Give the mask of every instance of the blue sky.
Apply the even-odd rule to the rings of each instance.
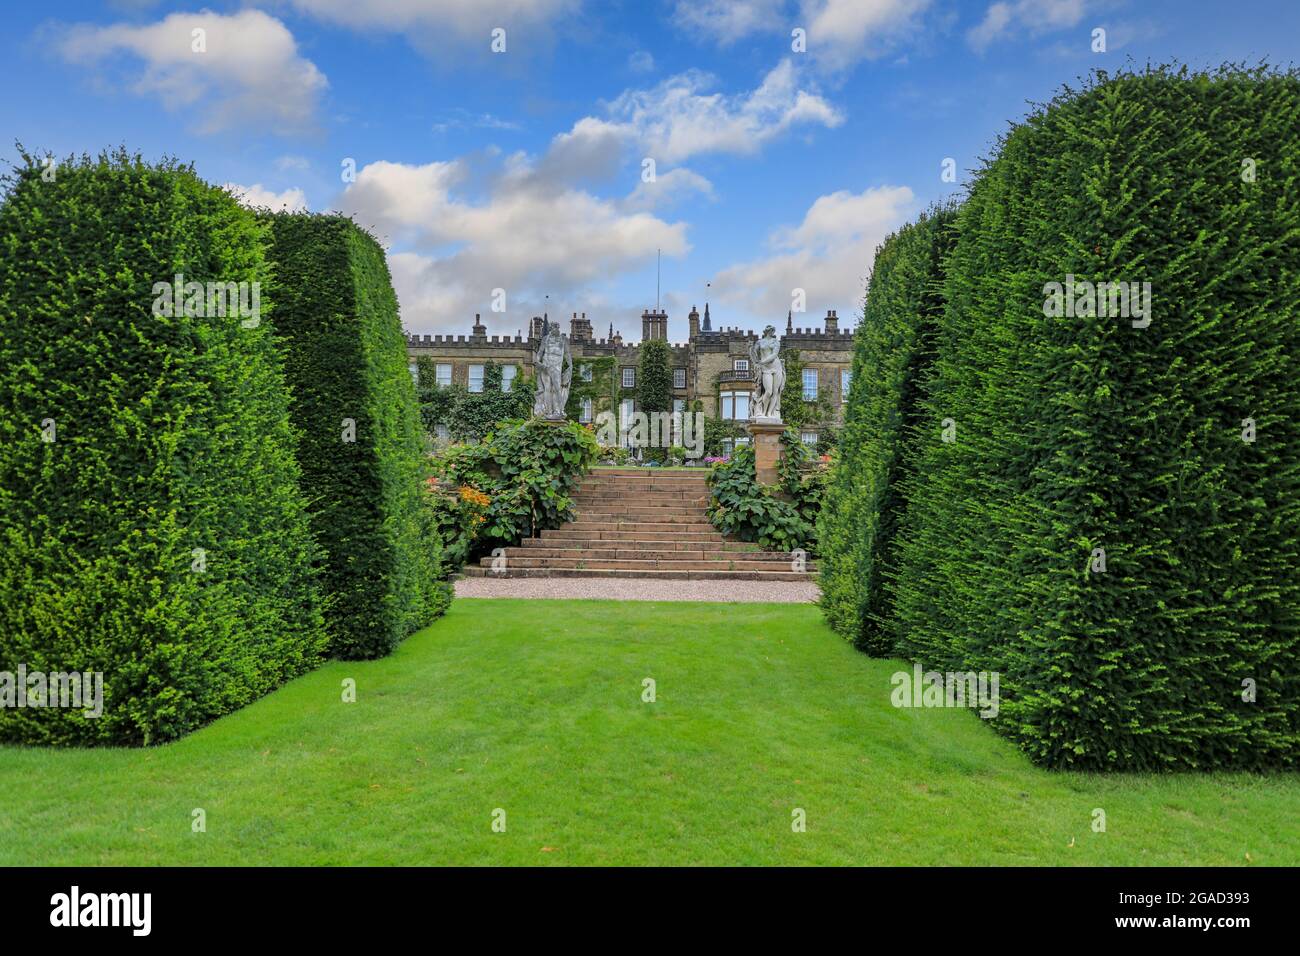
[[[612,322],[635,341],[642,309],[655,303],[656,250],[662,249],[662,294],[673,339],[685,338],[687,310],[709,299],[715,325],[782,325],[801,288],[807,305],[795,325],[817,325],[828,308],[852,325],[876,243],[931,202],[954,193],[1008,123],[1089,69],[1174,60],[1204,67],[1227,61],[1294,63],[1300,46],[1300,5],[1290,0],[693,0],[294,0],[196,5],[138,0],[9,5],[0,49],[8,94],[0,102],[0,155],[13,160],[12,142],[61,155],[124,144],[153,158],[168,153],[193,162],[205,179],[237,188],[247,201],[349,212],[385,242],[408,332],[465,332],[479,312],[492,334],[513,334],[544,308],[557,317],[584,310],[602,336]],[[941,181],[943,159],[955,159],[958,182]],[[1097,28],[1105,30],[1105,52],[1092,50]],[[497,28],[504,29],[504,52],[491,50]],[[806,33],[805,50],[794,50],[796,28]]]

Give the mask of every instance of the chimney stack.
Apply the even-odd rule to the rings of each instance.
[[[658,311],[644,310],[642,317],[642,341],[667,340],[667,316],[665,311]]]
[[[571,320],[571,326],[570,337],[573,342],[588,342],[593,340],[593,331],[591,323],[583,312],[580,319],[577,312],[573,312]]]
[[[828,310],[825,320],[825,330],[827,334],[836,334],[838,330],[838,320],[836,310]]]
[[[700,330],[700,316],[697,309],[694,305],[688,316],[688,338],[693,341],[697,336]]]

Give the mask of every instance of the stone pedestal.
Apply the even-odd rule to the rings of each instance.
[[[776,485],[779,479],[777,470],[781,455],[781,436],[785,429],[784,423],[777,421],[754,420],[747,424],[746,428],[751,438],[755,457],[756,479],[760,485]]]

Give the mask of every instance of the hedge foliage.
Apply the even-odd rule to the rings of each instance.
[[[852,380],[840,441],[819,518],[821,604],[827,621],[860,649],[877,656],[889,656],[894,651],[893,578],[897,571],[896,531],[906,506],[904,487],[913,468],[923,380],[932,363],[935,331],[942,308],[943,259],[951,245],[955,209],[944,207],[931,211],[887,238],[876,253],[862,321],[855,334]]]
[[[1067,90],[1004,137],[995,156],[981,169],[957,219],[955,245],[945,264],[944,302],[898,543],[894,631],[898,651],[937,671],[999,671],[1002,701],[994,725],[1043,765],[1082,769],[1279,768],[1300,764],[1300,400],[1300,79],[1294,72],[1225,68],[1210,74],[1154,67],[1142,72],[1096,76],[1082,91]],[[1051,284],[1077,281],[1151,283],[1151,319],[1092,308],[1080,294],[1071,313],[1057,315]],[[955,422],[955,442],[940,438],[945,417]]]
[[[439,543],[423,503],[422,429],[394,293],[384,254],[373,238],[341,215],[270,214],[277,331],[284,341],[286,372],[293,394],[293,418],[300,432],[298,451],[315,534],[326,555],[322,572],[331,655],[350,660],[387,655],[400,641],[444,611],[449,600],[448,586],[439,580]]]
[[[320,596],[312,574],[316,554],[300,492],[287,390],[264,295],[260,314],[209,316],[205,293],[167,313],[155,282],[247,283],[248,294],[267,280],[263,226],[230,196],[201,182],[189,167],[166,161],[155,166],[121,151],[63,162],[49,170],[28,154],[9,178],[0,218],[0,673],[102,673],[103,716],[87,719],[79,709],[0,706],[0,739],[41,744],[149,744],[179,736],[266,693],[318,663],[325,645]]]

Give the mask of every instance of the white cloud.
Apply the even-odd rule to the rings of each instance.
[[[361,0],[291,0],[293,6],[301,12],[350,28],[402,33],[423,50],[443,56],[454,53],[468,41],[480,43],[483,51],[489,50],[492,30],[499,27],[506,30],[507,52],[512,51],[511,39],[516,30],[525,35],[537,27],[543,27],[578,9],[581,0]]]
[[[698,154],[713,152],[748,154],[797,125],[839,126],[844,117],[812,87],[801,84],[791,60],[786,59],[772,69],[754,91],[731,96],[707,92],[714,79],[707,74],[694,70],[669,78],[650,90],[627,90],[608,106],[612,121],[645,148],[648,155],[660,162],[678,162]]]
[[[990,5],[980,23],[967,32],[968,43],[977,51],[983,51],[994,42],[1016,32],[1024,31],[1034,36],[1075,26],[1082,20],[1088,5],[1087,0],[1000,0]]]
[[[622,201],[621,208],[629,210],[647,210],[670,207],[694,194],[708,200],[713,200],[715,196],[712,183],[706,178],[683,166],[659,175],[651,182],[642,181],[632,193]]]
[[[311,127],[319,97],[329,83],[313,63],[299,55],[293,35],[279,20],[257,10],[246,10],[228,16],[209,12],[175,13],[151,25],[72,26],[58,42],[57,49],[70,62],[95,63],[125,51],[144,61],[144,71],[131,82],[131,89],[140,94],[157,96],[169,111],[184,112],[192,120],[191,127],[205,134],[259,124],[287,134]],[[195,30],[201,30],[205,49],[196,52]]]
[[[723,48],[751,34],[778,34],[790,40],[791,31],[797,27],[806,29],[808,41],[806,55],[821,67],[833,70],[842,69],[863,58],[872,59],[885,55],[918,29],[921,15],[931,6],[931,0],[798,0],[797,4],[785,0],[678,0],[674,10],[674,23],[684,32],[703,35]]]
[[[791,306],[793,289],[804,289],[809,313],[816,314],[827,308],[849,309],[861,303],[876,247],[892,231],[905,222],[912,211],[915,196],[907,186],[881,186],[856,194],[844,190],[817,198],[798,225],[777,229],[770,239],[771,255],[727,268],[714,279],[712,287],[722,301],[761,317],[783,317]]]
[[[787,24],[784,12],[785,0],[677,0],[673,15],[675,23],[685,31],[698,31],[707,35],[721,46],[727,46],[750,34],[764,32],[775,32]]]
[[[305,194],[301,188],[290,188],[278,193],[257,183],[247,186],[234,183],[226,183],[223,188],[235,195],[242,204],[251,208],[268,208],[275,211],[285,210],[292,212],[306,211],[308,206]]]
[[[388,256],[406,327],[411,331],[462,330],[476,311],[488,315],[494,288],[506,289],[508,312],[497,321],[513,328],[526,325],[530,307],[536,308],[546,291],[556,296],[586,294],[585,287],[644,265],[660,248],[666,256],[681,256],[688,250],[685,222],[670,223],[652,214],[645,206],[598,197],[539,172],[546,164],[518,155],[508,158],[489,195],[476,201],[457,195],[471,171],[467,160],[421,165],[379,162],[364,166],[337,202],[342,210],[407,247]]]
[[[835,69],[845,68],[861,58],[874,59],[891,51],[918,28],[920,17],[930,5],[930,0],[803,0],[800,11],[802,20],[807,23],[809,51],[825,66]]]
[[[453,129],[461,129],[474,128],[504,131],[517,131],[522,128],[519,124],[512,121],[508,121],[489,113],[474,114],[462,108],[457,108],[445,119],[433,124],[432,129],[434,133],[443,133]]]
[[[653,55],[647,51],[639,50],[630,55],[628,59],[628,68],[634,72],[643,73],[654,71],[655,66],[655,61]]]

